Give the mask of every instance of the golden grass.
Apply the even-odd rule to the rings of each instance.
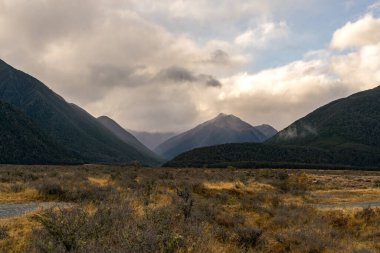
[[[260,228],[267,230],[262,239],[271,252],[287,252],[286,247],[276,239],[278,235],[299,230],[300,227],[273,225],[271,220],[276,213],[276,208],[272,202],[274,196],[278,198],[282,205],[288,205],[295,204],[299,206],[319,203],[324,204],[333,204],[370,201],[380,201],[380,189],[373,187],[375,181],[379,180],[380,173],[366,173],[331,171],[305,171],[301,174],[297,171],[286,171],[291,179],[301,179],[309,184],[308,190],[301,194],[296,194],[282,190],[274,171],[270,170],[256,171],[252,170],[182,169],[136,169],[90,165],[81,167],[70,168],[60,171],[63,167],[46,168],[53,170],[57,175],[51,178],[56,179],[64,175],[72,175],[70,182],[62,181],[76,188],[76,180],[75,176],[77,172],[88,185],[103,187],[109,185],[115,188],[127,202],[137,217],[144,217],[148,210],[152,210],[164,208],[175,203],[174,199],[178,198],[176,188],[189,188],[192,193],[196,209],[202,204],[215,207],[216,211],[214,222],[223,228],[233,231],[235,225],[234,215],[241,215],[244,219],[242,226]],[[354,216],[363,209],[361,207],[341,210],[313,210],[309,212],[311,221],[321,215],[336,217],[342,215],[349,218],[348,229],[358,229],[359,236],[353,239],[341,238],[339,244],[344,246],[346,250],[365,248],[380,250],[380,240],[380,230],[372,224],[368,226]],[[24,252],[24,248],[30,239],[31,231],[38,225],[33,221],[29,219],[30,215],[20,217],[0,220],[0,226],[4,225],[9,227],[9,238],[0,241],[0,252]],[[202,226],[203,231],[199,236],[207,238],[207,244],[203,249],[207,252],[246,252],[232,240],[224,242],[217,239],[213,230],[215,225],[205,222]],[[30,187],[19,193],[5,192],[0,192],[0,203],[38,201],[41,197],[36,190]],[[141,192],[150,180],[155,181],[154,186],[146,197],[148,204],[141,198]],[[89,213],[94,215],[100,204],[88,203],[78,203]],[[140,188],[126,187],[121,184],[126,180],[137,183]],[[258,206],[273,213],[255,209],[251,202],[256,202]],[[131,173],[122,178],[117,180],[117,175],[123,173]],[[293,245],[292,252],[305,252]],[[323,253],[338,252],[327,248]],[[42,168],[36,172],[42,175],[46,174]],[[7,170],[13,169],[8,166]]]
[[[90,182],[91,183],[98,186],[106,186],[110,184],[110,179],[109,177],[105,178],[88,177],[88,179]]]
[[[376,188],[369,189],[350,189],[328,190],[318,190],[312,192],[312,198],[313,202],[324,204],[334,204],[360,202],[376,201],[380,201],[380,189]]]
[[[0,240],[0,252],[15,253],[20,253],[25,252],[25,248],[29,242],[29,239],[34,228],[38,227],[39,224],[30,219],[32,214],[15,218],[7,219],[0,219],[0,226],[4,226],[9,229],[8,234],[8,238],[5,240]]]
[[[219,182],[207,182],[203,183],[204,186],[209,189],[216,190],[223,190],[240,189],[247,192],[252,192],[266,190],[272,190],[275,188],[271,185],[254,181],[250,182],[246,185],[240,181],[232,181],[234,182],[226,181],[221,181]]]
[[[22,202],[37,201],[40,197],[36,189],[28,188],[24,191],[16,193],[8,192],[2,192],[0,195],[0,203]]]

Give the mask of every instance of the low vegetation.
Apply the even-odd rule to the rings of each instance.
[[[365,207],[349,209],[339,209],[317,208],[322,204],[338,204],[346,202],[374,200],[380,195],[380,190],[376,185],[380,178],[380,173],[374,172],[311,171],[291,170],[241,170],[233,168],[223,169],[150,169],[137,166],[97,166],[48,167],[6,166],[0,167],[0,178],[1,204],[17,201],[52,202],[60,203],[59,207],[37,211],[24,216],[5,219],[0,219],[0,252],[156,252],[307,252],[311,253],[334,252],[380,252],[380,208]],[[364,192],[366,197],[359,198]]]
[[[195,149],[181,154],[165,164],[164,167],[179,168],[227,168],[231,166],[239,168],[280,168],[313,169],[346,169],[369,170],[379,170],[380,158],[380,154],[377,148],[360,150],[362,149],[339,147],[321,148],[309,146],[288,146],[269,143],[237,143],[235,144],[226,144]]]

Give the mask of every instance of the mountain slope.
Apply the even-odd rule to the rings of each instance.
[[[116,136],[103,126],[92,116],[82,109],[74,105],[68,103],[61,97],[55,93],[38,80],[8,65],[4,62],[0,60],[0,100],[7,102],[30,117],[37,126],[42,129],[45,134],[69,151],[73,152],[82,157],[88,163],[124,163],[136,160],[149,164],[156,164],[157,160],[152,157],[147,157],[136,149],[120,140]]]
[[[346,98],[337,100],[318,109],[294,123],[263,144],[242,144],[218,146],[195,150],[182,154],[167,164],[169,166],[198,166],[202,164],[213,165],[237,165],[242,163],[246,166],[254,166],[258,164],[265,164],[269,166],[275,166],[279,164],[294,165],[301,164],[305,167],[312,165],[323,165],[369,167],[380,168],[380,87],[377,88],[355,94]]]
[[[295,122],[272,138],[268,143],[282,145],[312,146],[322,148],[334,148],[332,147],[364,149],[370,150],[376,148],[380,148],[380,86],[374,89],[355,94],[346,98],[340,99],[326,105],[316,110],[305,117]]]
[[[165,158],[170,159],[184,152],[195,148],[227,143],[252,142],[261,142],[267,139],[265,135],[249,124],[232,115],[220,114],[215,118],[200,125],[186,132],[171,138],[156,148],[154,151]]]
[[[131,133],[142,143],[147,147],[152,150],[154,150],[159,145],[177,134],[172,132],[163,133],[157,132],[156,133],[152,132],[142,132],[131,130],[127,130]]]
[[[105,127],[113,133],[120,139],[124,142],[140,151],[143,154],[150,157],[156,157],[157,160],[160,160],[160,158],[140,142],[137,138],[120,126],[120,125],[110,118],[106,116],[100,116],[102,117],[98,117],[98,121]]]
[[[40,130],[27,116],[11,107],[11,106],[0,101],[0,163],[3,164],[45,164],[54,163],[58,164],[65,163],[79,163],[82,161],[78,158],[72,157],[67,151],[60,147]]]
[[[269,139],[276,135],[279,132],[276,129],[269,125],[265,124],[262,125],[256,126],[255,127],[255,128],[265,135],[267,139]]]

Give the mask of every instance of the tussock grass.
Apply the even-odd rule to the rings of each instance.
[[[341,203],[360,200],[380,200],[379,189],[373,185],[380,179],[380,173],[372,172],[360,174],[356,172],[268,170],[204,169],[158,169],[133,167],[88,165],[67,167],[61,166],[6,166],[0,167],[0,203],[14,201],[60,201],[72,203],[65,208],[44,211],[17,218],[0,220],[0,252],[169,252],[306,252],[380,252],[380,208],[368,208],[337,210],[320,210],[313,208],[312,203]]]

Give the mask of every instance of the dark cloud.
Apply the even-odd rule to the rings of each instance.
[[[193,73],[186,69],[181,67],[174,66],[159,72],[156,78],[159,80],[165,81],[182,82],[193,82],[197,81],[197,79],[194,75]]]
[[[220,49],[213,52],[212,53],[210,59],[211,62],[218,64],[228,64],[230,61],[230,57],[228,53]]]
[[[220,87],[222,86],[221,82],[213,77],[214,76],[208,75],[200,74],[198,77],[199,80],[203,80],[201,81],[207,85],[207,86],[214,87]]]
[[[182,67],[174,66],[167,69],[165,69],[159,72],[155,78],[156,81],[168,81],[178,83],[193,83],[198,82],[202,83],[207,86],[214,87],[220,87],[222,86],[221,82],[213,77],[214,76],[203,74],[196,74],[187,69],[186,69]]]
[[[128,83],[128,81],[135,70],[133,68],[125,66],[117,66],[110,64],[104,64],[100,65],[93,65],[91,68],[91,73],[90,77],[94,83],[106,87],[118,86],[119,85]]]
[[[209,86],[214,87],[221,87],[222,85],[220,81],[213,78],[211,78],[205,83]]]

